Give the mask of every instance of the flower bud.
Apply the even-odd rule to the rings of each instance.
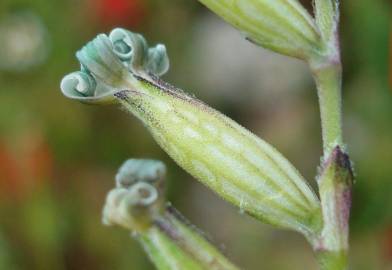
[[[317,219],[320,214],[318,199],[301,175],[281,154],[268,144],[230,119],[209,107],[200,101],[172,88],[163,88],[162,83],[158,84],[146,81],[145,85],[137,91],[123,91],[115,94],[123,106],[139,118],[150,131],[160,146],[183,168],[227,200],[238,206],[241,210],[269,223],[282,227],[289,228],[309,233],[317,226]]]
[[[166,168],[162,162],[154,160],[130,159],[121,166],[116,176],[116,182],[117,188],[109,192],[103,212],[103,223],[107,225],[117,225],[132,231],[135,238],[142,244],[149,256],[158,269],[175,269],[200,270],[204,269],[219,270],[235,270],[239,269],[226,258],[208,241],[187,221],[169,204],[164,208],[165,200],[163,194],[158,192],[154,185],[162,184]]]
[[[78,53],[82,65],[87,68],[93,77],[105,82],[111,89],[108,94],[130,112],[140,119],[149,130],[157,142],[180,166],[224,198],[240,208],[240,210],[268,223],[281,227],[299,231],[308,236],[313,235],[318,230],[321,223],[321,216],[319,200],[302,176],[277,150],[232,120],[197,99],[166,83],[147,70],[135,72],[130,72],[126,75],[118,66],[121,61],[118,55],[113,52],[113,46],[109,46],[107,40],[101,35]],[[114,67],[113,74],[109,74],[109,68]],[[116,80],[122,77],[122,81]]]
[[[317,54],[320,47],[320,34],[312,17],[300,3],[296,0],[198,0],[203,4],[245,34],[248,39],[257,44],[277,52],[283,54],[303,59],[308,59],[312,54]]]

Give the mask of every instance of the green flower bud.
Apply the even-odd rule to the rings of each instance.
[[[158,143],[180,166],[224,198],[240,208],[241,210],[266,222],[281,227],[300,231],[309,237],[318,231],[321,221],[321,216],[319,200],[302,176],[277,150],[232,120],[197,99],[162,81],[148,71],[136,73],[132,72],[124,73],[128,69],[122,64],[123,71],[117,67],[121,60],[113,51],[113,46],[107,45],[107,40],[100,36],[82,49],[78,54],[84,56],[79,58],[83,66],[87,68],[93,77],[105,82],[111,88],[107,94],[117,101],[126,109],[140,119],[149,130]],[[113,74],[108,74],[113,65]],[[116,80],[122,77],[122,81]]]
[[[165,84],[147,81],[136,91],[123,91],[115,94],[123,106],[135,115],[144,123],[158,143],[177,163],[195,177],[226,199],[236,205],[242,210],[262,220],[281,227],[294,229],[309,234],[314,230],[319,217],[319,203],[317,198],[298,171],[275,149],[233,121],[200,101],[172,88],[161,87]]]
[[[312,54],[317,54],[320,48],[320,34],[312,16],[306,10],[297,0],[198,0],[203,4],[245,34],[248,39],[257,44],[282,54],[284,54],[303,59],[308,59]]]
[[[171,206],[161,207],[165,203],[163,194],[158,192],[154,185],[163,182],[164,175],[166,170],[165,166],[161,161],[138,159],[129,159],[121,166],[116,176],[116,182],[117,188],[109,192],[103,212],[103,222],[107,225],[117,225],[132,231],[132,235],[142,244],[150,258],[158,269],[201,270],[205,269],[218,270],[235,270],[239,269],[226,258],[188,222]]]
[[[103,212],[103,223],[107,225],[118,225],[133,231],[144,231],[148,229],[163,209],[164,201],[164,193],[163,184],[166,171],[166,167],[162,162],[154,160],[134,159],[129,159],[121,166],[116,176],[116,188],[109,192],[106,201]]]

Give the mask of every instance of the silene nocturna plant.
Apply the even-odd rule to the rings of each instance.
[[[192,96],[160,79],[170,66],[165,46],[161,44],[151,48],[140,34],[117,28],[108,35],[100,34],[75,54],[81,64],[81,69],[64,77],[61,83],[61,90],[66,97],[89,104],[118,104],[142,121],[158,144],[184,169],[223,198],[258,220],[280,228],[297,231],[305,237],[313,248],[321,270],[337,270],[348,269],[348,253],[349,217],[353,176],[351,165],[342,137],[341,78],[342,73],[338,35],[339,15],[339,0],[314,0],[314,17],[296,0],[199,0],[206,6],[242,32],[251,42],[279,53],[304,60],[308,63],[317,85],[321,117],[323,145],[323,155],[317,179],[319,197],[295,167],[275,148],[226,116]],[[192,226],[165,200],[164,191],[165,165],[158,161],[133,159],[125,162],[116,176],[116,188],[108,194],[103,214],[104,224],[118,225],[132,231],[158,269],[239,269],[226,258]]]

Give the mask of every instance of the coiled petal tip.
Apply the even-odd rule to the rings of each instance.
[[[147,76],[151,74],[158,76],[165,74],[169,68],[169,60],[165,46],[160,44],[150,48],[142,35],[121,28],[117,28],[111,31],[109,35],[104,34],[100,34],[75,54],[83,67],[79,71],[70,73],[63,78],[60,85],[62,93],[67,97],[85,103],[96,104],[115,103],[116,101],[113,95],[122,90],[129,88],[129,83],[135,75],[142,76]]]

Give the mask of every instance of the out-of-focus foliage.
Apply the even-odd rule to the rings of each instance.
[[[310,179],[314,177],[321,152],[319,119],[315,91],[309,72],[301,62],[267,52],[247,42],[234,30],[195,1],[185,0],[166,1],[152,0],[111,0],[55,1],[1,0],[0,5],[0,161],[0,269],[153,269],[138,246],[125,232],[105,228],[101,224],[101,210],[106,192],[110,189],[117,167],[128,157],[143,157],[161,159],[168,164],[169,198],[191,221],[210,233],[217,243],[223,243],[229,257],[246,269],[306,269],[316,268],[310,249],[302,238],[293,233],[276,231],[241,214],[194,181],[170,160],[135,119],[113,107],[84,106],[63,98],[59,90],[59,82],[63,75],[78,68],[74,53],[98,32],[107,32],[116,25],[143,33],[151,43],[165,42],[171,61],[171,70],[164,78],[190,91],[211,105],[223,111],[276,146]],[[351,245],[352,269],[390,269],[392,265],[392,125],[390,120],[392,115],[391,67],[388,61],[391,50],[391,3],[386,0],[342,0],[342,48],[345,74],[344,86],[345,139],[355,164],[357,179],[355,185]],[[7,23],[16,19],[12,29]]]

